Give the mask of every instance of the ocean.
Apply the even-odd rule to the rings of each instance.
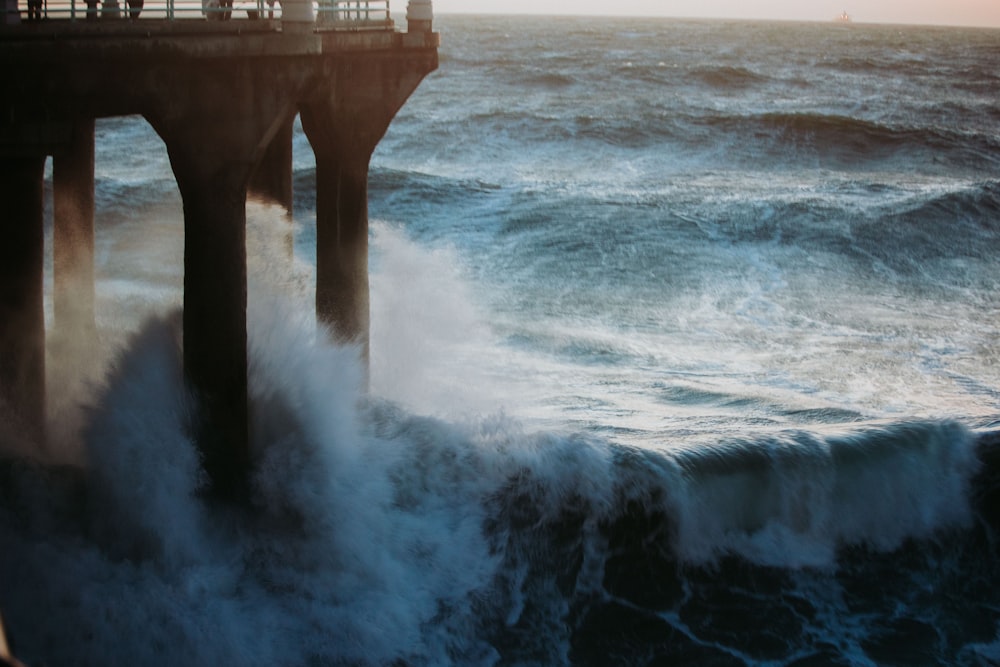
[[[440,64],[403,107],[373,156],[370,175],[371,356],[369,393],[357,346],[334,344],[313,320],[315,164],[300,126],[294,135],[295,207],[292,223],[274,205],[248,204],[250,390],[254,499],[249,513],[206,503],[178,348],[183,246],[181,203],[163,144],[142,117],[100,119],[96,131],[98,349],[76,350],[49,331],[50,444],[42,449],[0,424],[0,607],[17,656],[30,665],[739,666],[1000,665],[1000,458],[976,443],[1000,426],[1000,30],[852,24],[649,19],[442,15]]]

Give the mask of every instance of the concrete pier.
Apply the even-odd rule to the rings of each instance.
[[[33,25],[31,32],[0,31],[0,58],[6,69],[0,81],[0,192],[6,207],[0,265],[0,396],[33,423],[44,423],[44,324],[42,308],[42,171],[46,155],[55,155],[56,225],[56,320],[93,317],[93,119],[128,114],[142,114],[164,140],[183,201],[185,238],[183,339],[185,374],[201,406],[191,427],[217,494],[237,499],[246,497],[251,462],[248,444],[245,211],[248,191],[291,208],[291,127],[298,111],[317,158],[317,315],[340,339],[360,342],[367,355],[368,327],[368,240],[367,180],[369,157],[397,111],[426,74],[436,69],[438,36],[428,30],[400,34],[385,20],[377,30],[316,30],[306,20],[284,29],[271,21],[191,22],[120,22]],[[85,292],[81,301],[69,297],[80,286]]]

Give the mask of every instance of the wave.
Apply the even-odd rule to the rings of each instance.
[[[767,243],[776,241],[813,250],[824,250],[866,262],[874,258],[884,267],[913,276],[923,273],[937,281],[948,284],[953,278],[982,280],[985,289],[994,284],[990,267],[995,260],[992,249],[1000,232],[996,222],[1000,206],[1000,183],[993,181],[960,184],[953,187],[910,192],[897,190],[876,182],[852,181],[836,186],[833,198],[818,197],[801,200],[767,201],[754,205],[742,205],[738,211],[726,211],[727,224],[718,230],[736,242]],[[858,192],[880,197],[879,203],[865,210],[853,210],[841,202]],[[949,265],[936,272],[932,263],[962,261],[967,268],[964,277],[946,275],[956,267]],[[844,219],[844,224],[829,224]]]
[[[182,382],[177,317],[149,323],[113,365],[106,386],[95,395],[85,431],[88,467],[68,472],[6,459],[0,467],[5,480],[0,506],[0,597],[22,660],[53,665],[120,664],[385,664],[412,657],[427,663],[447,663],[484,650],[476,636],[457,632],[474,600],[469,594],[490,578],[494,562],[481,531],[482,516],[456,487],[434,481],[425,492],[392,481],[393,476],[416,469],[410,460],[417,435],[385,439],[365,434],[375,426],[360,424],[356,406],[361,378],[356,349],[329,347],[316,326],[276,303],[266,309],[281,316],[255,320],[250,374],[253,410],[254,502],[249,513],[213,504],[201,495],[206,481],[187,425],[192,403]],[[468,494],[481,484],[471,470],[461,473]]]
[[[452,159],[471,162],[504,161],[516,164],[527,159],[525,149],[534,161],[552,161],[562,155],[569,165],[588,158],[607,159],[607,147],[648,155],[661,150],[685,160],[698,155],[708,163],[771,165],[777,169],[803,163],[826,164],[840,168],[876,168],[879,163],[910,164],[917,159],[925,169],[970,172],[996,169],[1000,163],[1000,140],[988,130],[956,129],[934,124],[898,125],[824,112],[773,112],[750,114],[674,108],[651,98],[633,100],[626,108],[609,99],[596,106],[524,105],[500,106],[449,119],[447,125],[434,125],[419,136],[421,142],[455,143],[455,136],[462,137]],[[743,76],[726,70],[719,75],[723,78]]]
[[[752,141],[769,140],[777,142],[774,147],[786,155],[789,148],[802,153],[809,153],[828,159],[852,161],[911,157],[915,154],[925,154],[933,161],[945,160],[964,167],[988,166],[995,168],[1000,144],[994,135],[967,133],[935,127],[896,127],[858,118],[820,113],[790,113],[772,112],[749,116],[709,116],[690,120],[694,126],[705,126],[731,134],[740,134]]]
[[[593,436],[527,432],[504,415],[456,423],[410,414],[390,402],[361,399],[357,350],[330,346],[308,316],[286,304],[267,302],[251,312],[251,393],[255,496],[248,512],[216,505],[201,495],[206,481],[186,423],[193,407],[182,380],[177,317],[163,318],[144,327],[114,363],[103,388],[90,398],[85,469],[42,466],[7,457],[0,464],[0,600],[23,659],[52,665],[189,664],[598,664],[623,649],[624,637],[643,638],[627,656],[664,652],[692,665],[705,656],[742,655],[756,660],[829,651],[818,636],[888,603],[860,598],[871,588],[892,591],[892,603],[921,614],[923,602],[907,600],[901,580],[940,575],[939,566],[951,564],[970,576],[952,583],[980,613],[999,588],[995,568],[975,568],[995,557],[978,535],[977,511],[991,507],[1000,468],[977,447],[976,435],[955,421],[858,426],[849,433],[780,432],[768,437],[653,450],[617,446]],[[955,655],[985,637],[979,629],[962,633],[943,653]],[[896,641],[865,631],[869,655]],[[849,591],[848,609],[829,608],[834,589]],[[771,631],[759,625],[765,608]]]
[[[467,122],[487,125],[491,136],[529,144],[562,144],[568,141],[596,141],[603,145],[647,150],[659,145],[677,150],[713,153],[724,146],[729,161],[759,158],[762,150],[774,157],[777,164],[795,163],[797,159],[816,159],[853,164],[868,162],[925,158],[930,163],[945,163],[966,169],[997,168],[1000,143],[992,134],[956,131],[935,127],[897,127],[857,118],[820,113],[767,113],[756,115],[698,115],[672,114],[654,105],[633,110],[627,115],[610,110],[602,116],[583,114],[563,118],[547,114],[501,110],[471,118]]]
[[[948,628],[988,610],[999,578],[976,575],[993,552],[974,527],[967,499],[970,477],[981,465],[969,448],[969,433],[957,425],[924,423],[864,429],[848,436],[785,435],[768,443],[759,440],[672,454],[612,447],[611,474],[594,475],[590,457],[578,458],[588,443],[544,446],[559,468],[523,468],[497,496],[488,529],[506,563],[500,574],[517,611],[491,640],[504,653],[518,647],[518,656],[538,664],[599,665],[618,660],[631,664],[737,664],[810,659],[824,665],[854,660],[892,661],[889,656],[926,656],[930,647],[945,665],[987,650],[996,633],[997,612],[987,612],[989,621],[958,627],[930,645],[924,636],[939,636],[925,619],[930,612]],[[940,618],[940,596],[962,596],[977,611]],[[558,472],[568,463],[574,467],[587,462],[589,474]]]
[[[899,218],[909,224],[939,224],[943,221],[948,221],[953,228],[960,225],[967,233],[978,229],[984,232],[993,233],[1000,231],[996,216],[1000,209],[1000,181],[983,181],[973,186],[935,196],[921,202],[910,210],[898,214]],[[989,252],[985,247],[984,252]]]
[[[476,178],[467,178],[397,169],[373,164],[369,171],[370,208],[376,216],[384,214],[390,217],[398,207],[407,207],[406,210],[423,210],[429,217],[433,217],[435,211],[452,211],[451,207],[477,206],[484,198],[501,194],[502,187],[496,183]],[[316,199],[316,169],[310,168],[296,169],[293,175],[294,203],[297,215],[305,216],[315,213]]]
[[[846,72],[856,74],[872,74],[906,76],[918,76],[924,73],[927,66],[927,62],[919,58],[909,58],[901,56],[887,58],[884,53],[870,56],[844,56],[818,60],[814,65],[819,68],[833,70],[837,72]]]
[[[518,84],[529,87],[537,87],[549,89],[556,89],[563,88],[580,83],[575,77],[565,73],[548,71],[531,71],[523,74]]]
[[[965,286],[978,285],[987,290],[995,289],[996,282],[989,268],[996,261],[993,252],[998,231],[996,217],[1000,207],[1000,182],[988,181],[945,193],[919,197],[907,206],[899,206],[883,215],[855,220],[851,227],[851,248],[877,260],[884,266],[906,276],[926,275],[939,284]]]
[[[730,66],[703,66],[692,68],[689,73],[690,77],[696,81],[714,87],[726,89],[741,88],[766,82],[770,78],[743,67],[728,65]]]
[[[658,383],[655,387],[659,390],[659,398],[667,404],[683,406],[704,405],[726,408],[750,409],[759,412],[763,409],[768,412],[790,418],[794,423],[843,425],[865,421],[864,416],[857,411],[834,407],[809,408],[788,407],[762,397],[742,395],[710,390],[682,384],[670,384]]]
[[[974,64],[969,67],[966,76],[959,80],[955,81],[953,85],[958,89],[978,94],[983,94],[987,95],[994,90],[1000,81],[1000,75],[997,74],[995,69]]]

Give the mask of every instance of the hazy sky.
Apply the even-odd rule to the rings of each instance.
[[[436,12],[487,13],[581,14],[779,19],[798,20],[829,20],[846,10],[857,22],[906,23],[1000,27],[1000,0],[686,0],[433,0]]]

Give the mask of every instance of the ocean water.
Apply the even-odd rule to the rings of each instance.
[[[956,28],[650,19],[439,16],[441,64],[404,106],[373,156],[370,181],[372,322],[370,394],[365,395],[357,348],[333,344],[313,319],[315,171],[307,140],[295,131],[295,220],[262,202],[248,205],[249,320],[254,502],[244,513],[206,503],[179,354],[183,240],[180,201],[163,144],[141,117],[97,121],[97,349],[78,350],[49,331],[50,443],[42,450],[6,422],[0,428],[0,610],[21,660],[44,665],[1000,665],[1000,460],[981,438],[1000,427],[1000,31]]]

